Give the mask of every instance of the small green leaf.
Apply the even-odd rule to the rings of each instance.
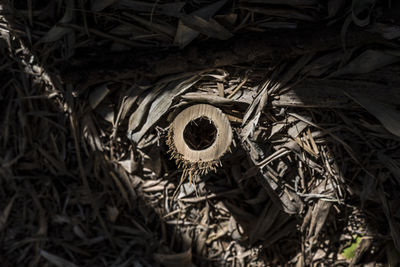
[[[362,236],[353,235],[353,240],[352,242],[348,247],[344,248],[342,254],[346,259],[350,260],[355,257],[355,252],[362,239]]]

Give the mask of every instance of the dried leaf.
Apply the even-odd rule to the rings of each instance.
[[[393,212],[390,207],[388,201],[382,188],[380,188],[379,193],[379,197],[381,201],[382,205],[382,208],[385,215],[389,224],[391,236],[393,240],[394,245],[399,252],[400,250],[400,229],[399,224],[395,219],[393,216]]]
[[[378,153],[378,158],[381,162],[384,165],[389,169],[395,178],[395,180],[396,178],[399,185],[400,183],[400,163],[398,160],[394,160],[394,159],[386,155],[385,154],[385,153],[381,151],[381,152]]]
[[[1,232],[5,229],[8,219],[9,216],[13,205],[16,198],[16,195],[13,196],[13,197],[4,209],[0,216],[0,232]]]
[[[386,251],[388,262],[388,266],[391,267],[395,267],[400,265],[400,252],[397,250],[396,249],[393,244],[389,244],[386,249]]]
[[[89,96],[89,103],[93,110],[94,109],[95,109],[108,94],[110,91],[108,87],[108,83],[106,83],[99,86],[92,91]]]
[[[168,110],[172,103],[173,99],[186,91],[200,79],[200,75],[193,75],[192,77],[178,80],[170,83],[164,90],[151,104],[148,115],[144,124],[139,131],[131,132],[129,138],[136,143],[140,141],[144,135]],[[143,116],[143,113],[139,114],[135,112],[130,119],[130,124],[141,120],[139,117]],[[146,102],[141,104],[138,109],[144,104],[148,105],[150,101],[148,99],[154,99],[155,97],[153,91],[149,96]],[[136,127],[131,129],[136,129]]]
[[[55,25],[38,41],[40,43],[53,42],[58,40],[66,34],[72,31],[72,29],[67,28]],[[74,0],[66,0],[66,3],[65,12],[59,23],[69,23],[72,21],[74,12]]]
[[[184,24],[181,18],[187,17],[187,15],[181,13],[176,15],[176,17],[180,18],[177,29],[175,37],[174,44],[178,44],[181,49],[187,45],[196,38],[199,34],[199,32],[191,28]],[[199,9],[188,15],[190,16],[197,16],[207,21],[228,1],[226,0],[221,0],[216,2]]]
[[[162,33],[168,36],[172,37],[174,36],[176,31],[174,27],[165,22],[158,22],[150,20],[145,19],[139,16],[125,12],[124,15],[131,18],[145,26],[150,30]]]
[[[251,6],[247,7],[248,6],[242,6],[241,9],[256,13],[259,13],[267,16],[274,17],[278,17],[283,18],[288,20],[292,19],[296,20],[300,20],[313,22],[317,20],[313,17],[314,16],[309,15],[304,12],[296,10],[297,9],[290,10],[290,12],[289,13],[287,9],[281,8],[271,8],[255,7]]]
[[[336,16],[341,8],[342,8],[345,2],[345,0],[329,0],[328,3],[327,7],[328,9],[328,18],[332,18]]]
[[[95,120],[92,118],[94,118],[92,114],[88,113],[82,119],[83,128],[82,131],[83,136],[85,137],[90,147],[91,147],[92,151],[103,151],[104,147],[102,146],[104,146],[100,138],[97,127],[94,123]]]
[[[271,29],[295,29],[298,27],[298,23],[293,22],[289,22],[285,21],[283,22],[262,22],[257,24],[258,27],[263,27]]]
[[[296,222],[292,220],[287,220],[290,218],[286,216],[285,216],[280,218],[276,220],[279,222],[279,229],[277,228],[272,230],[266,241],[264,241],[263,245],[267,248],[275,243],[282,238],[289,235],[294,232],[294,230],[296,227]]]
[[[115,206],[111,206],[107,205],[107,215],[110,222],[115,223],[120,213],[120,211]]]
[[[182,95],[181,98],[183,100],[200,103],[208,103],[214,105],[230,105],[237,104],[247,106],[248,104],[247,102],[241,101],[241,99],[236,100],[230,99],[207,93],[189,92],[189,93]]]
[[[210,37],[222,40],[226,40],[232,37],[234,35],[216,21],[212,19],[206,20],[196,15],[188,15],[186,16],[181,17],[182,22],[187,26],[197,31]]]
[[[362,180],[362,190],[360,194],[360,198],[362,207],[363,207],[365,203],[371,196],[375,191],[376,189],[376,181],[375,177],[371,177],[370,175],[366,175]]]
[[[319,200],[316,205],[312,208],[312,214],[311,221],[309,226],[308,237],[313,239],[314,240],[317,238],[325,223],[333,203],[322,200]]]
[[[352,18],[354,23],[358,26],[363,27],[369,24],[370,20],[370,17],[376,2],[376,0],[353,0],[352,3]],[[363,18],[360,18],[359,16],[366,13],[368,14]]]
[[[95,0],[92,2],[91,9],[92,11],[97,12],[101,11],[107,7],[117,2],[119,0]]]
[[[78,267],[78,266],[69,261],[62,258],[56,255],[50,253],[43,250],[41,250],[40,253],[40,255],[46,259],[46,260],[52,264],[53,264],[58,267]]]
[[[199,32],[194,30],[187,26],[180,20],[178,24],[178,26],[174,41],[174,44],[178,45],[181,49],[183,48],[196,38],[199,34]]]
[[[131,132],[137,130],[142,123],[145,118],[145,117],[149,110],[152,103],[156,98],[163,88],[167,87],[165,83],[160,83],[155,85],[153,89],[147,93],[147,94],[133,114],[131,116],[130,115],[128,132]]]
[[[250,230],[249,235],[250,243],[252,244],[260,238],[264,236],[266,232],[268,232],[278,216],[280,211],[279,207],[277,207],[274,203],[270,202],[269,205],[266,205],[263,211],[259,216],[257,220],[253,225]]]
[[[391,40],[396,39],[400,37],[400,26],[398,25],[391,25],[380,23],[374,23],[374,24],[369,27],[368,26],[368,31],[378,34],[379,34],[386,39]]]
[[[269,4],[283,5],[294,6],[304,7],[305,6],[313,6],[318,2],[315,0],[241,0],[240,2],[246,3],[250,3]]]
[[[167,267],[192,266],[194,266],[192,262],[192,255],[191,248],[190,248],[185,251],[181,253],[171,254],[167,254],[155,253],[154,256],[155,260],[161,264]]]
[[[391,133],[400,137],[400,115],[399,111],[394,108],[394,107],[375,100],[365,95],[358,93],[357,94],[353,93],[352,95],[348,94],[353,100],[357,102],[362,106],[370,113],[378,119],[387,130]]]
[[[122,9],[131,9],[135,11],[153,13],[157,14],[161,14],[171,16],[179,16],[180,13],[185,4],[185,2],[181,1],[173,2],[169,3],[161,4],[157,2],[146,2],[130,0],[118,0],[116,6]]]
[[[352,74],[356,74],[367,73],[372,71],[394,63],[399,62],[400,58],[399,56],[389,51],[373,50],[367,50],[364,52],[345,66],[330,75],[332,77],[336,77],[341,75]]]
[[[294,139],[299,136],[308,125],[307,123],[302,121],[298,121],[297,123],[288,129],[288,135],[292,137]]]
[[[131,174],[131,173],[137,169],[137,163],[134,162],[130,159],[126,160],[118,161],[118,165],[119,163],[124,169],[126,171]]]

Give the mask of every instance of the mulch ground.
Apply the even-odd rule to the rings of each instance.
[[[153,1],[109,0],[11,1],[0,2],[0,258],[1,266],[263,266],[398,266],[400,262],[400,108],[400,21],[395,15],[400,6],[392,1],[324,1],[310,0],[282,1],[266,0],[226,1]],[[170,125],[176,115],[187,106],[205,102],[219,108],[229,119],[233,133],[233,141],[229,152],[222,157],[216,170],[203,175],[190,175],[173,157],[167,144]]]

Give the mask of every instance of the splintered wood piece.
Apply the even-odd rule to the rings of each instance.
[[[178,114],[170,126],[167,143],[169,147],[172,157],[176,159],[178,165],[196,174],[202,174],[206,173],[210,170],[215,170],[216,166],[220,163],[220,159],[229,149],[232,139],[232,130],[228,119],[221,110],[211,105],[205,104],[198,104],[189,107]]]

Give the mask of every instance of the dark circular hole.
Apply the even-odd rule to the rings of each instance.
[[[215,141],[217,134],[217,130],[214,124],[211,120],[206,117],[201,117],[196,119],[189,122],[184,129],[183,136],[186,143],[191,149],[196,150],[202,150],[206,149],[212,145]]]

